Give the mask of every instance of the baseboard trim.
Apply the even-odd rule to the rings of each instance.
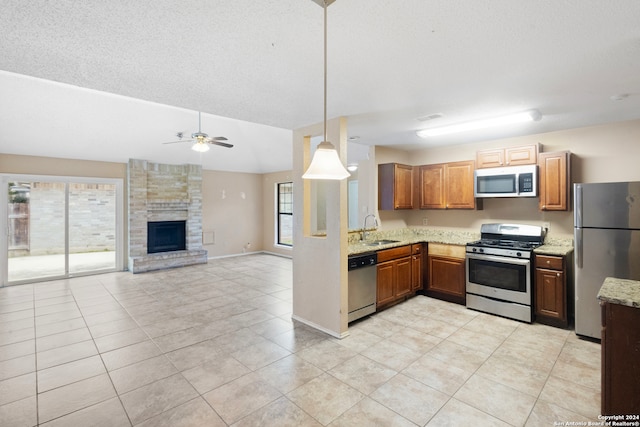
[[[350,335],[349,331],[346,331],[340,334],[326,328],[308,320],[300,317],[296,315],[292,315],[292,319],[296,321],[304,324],[315,329],[339,339],[342,339]]]

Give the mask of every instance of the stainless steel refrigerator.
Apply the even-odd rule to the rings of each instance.
[[[597,298],[597,294],[605,278],[612,277],[640,280],[640,182],[621,182],[617,183],[598,183],[574,184],[574,221],[575,261],[575,334],[599,339],[601,335],[601,312]]]

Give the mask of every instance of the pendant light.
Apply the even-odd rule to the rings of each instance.
[[[323,140],[317,147],[310,165],[302,177],[304,179],[329,180],[341,180],[346,178],[351,175],[345,168],[340,159],[334,145],[327,140],[327,4],[335,0],[322,0],[324,11],[324,129]]]

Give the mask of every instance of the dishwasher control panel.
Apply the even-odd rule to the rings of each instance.
[[[351,256],[348,259],[348,271],[352,270],[365,267],[371,266],[377,264],[377,253],[370,253],[368,254],[363,254]]]

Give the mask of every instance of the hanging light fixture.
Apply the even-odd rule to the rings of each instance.
[[[310,165],[302,177],[304,179],[329,180],[341,180],[346,178],[351,175],[345,168],[340,159],[334,145],[327,140],[327,5],[336,0],[314,0],[317,4],[321,1],[324,9],[324,127],[323,140],[317,147]]]

